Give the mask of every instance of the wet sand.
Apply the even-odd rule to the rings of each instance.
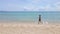
[[[0,34],[60,34],[60,24],[25,24],[13,23],[0,23]]]

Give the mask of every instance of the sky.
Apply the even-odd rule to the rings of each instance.
[[[0,0],[0,11],[60,11],[60,0]]]

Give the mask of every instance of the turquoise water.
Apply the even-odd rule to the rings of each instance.
[[[13,22],[11,21],[16,22],[24,22],[22,21],[27,22],[38,22],[38,18],[40,14],[42,17],[42,21],[48,21],[50,23],[60,23],[60,12],[54,11],[9,11],[11,12],[5,11],[0,11],[0,21],[7,21],[5,22],[9,21]]]

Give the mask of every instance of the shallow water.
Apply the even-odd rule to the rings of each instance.
[[[42,21],[46,21],[50,23],[60,23],[60,12],[56,11],[57,12],[53,11],[39,11],[41,12],[37,11],[14,11],[16,12],[10,11],[11,12],[5,11],[0,11],[0,22],[21,22],[19,23],[24,22],[38,22],[38,18],[40,14],[42,18],[41,17]]]

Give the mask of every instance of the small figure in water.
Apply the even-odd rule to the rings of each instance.
[[[39,15],[39,19],[38,24],[42,23],[41,22],[41,15]]]

